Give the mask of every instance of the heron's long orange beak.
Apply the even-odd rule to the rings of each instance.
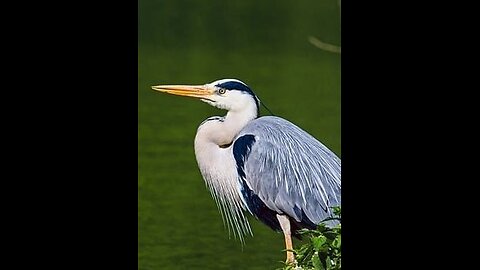
[[[152,86],[152,89],[157,91],[164,92],[170,94],[182,96],[186,96],[200,98],[206,98],[211,95],[214,94],[214,89],[212,89],[206,85],[159,85],[157,86]]]

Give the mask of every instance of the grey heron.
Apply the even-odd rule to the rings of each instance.
[[[253,234],[244,212],[248,212],[273,229],[284,234],[287,256],[287,263],[295,263],[291,235],[299,237],[298,230],[302,228],[314,229],[322,221],[332,216],[332,207],[341,205],[341,160],[323,144],[305,131],[287,120],[274,116],[259,116],[259,107],[260,101],[249,86],[237,79],[224,79],[201,85],[154,85],[151,89],[170,94],[197,98],[210,105],[227,111],[226,116],[213,116],[203,121],[198,128],[194,142],[195,155],[201,173],[218,206],[227,227],[243,241],[244,235]],[[339,221],[329,220],[326,225],[333,226]]]

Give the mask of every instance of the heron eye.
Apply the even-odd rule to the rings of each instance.
[[[221,87],[218,91],[219,94],[225,94],[226,93],[226,89],[222,88]]]

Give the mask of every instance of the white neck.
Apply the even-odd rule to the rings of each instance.
[[[231,144],[233,140],[244,127],[251,121],[257,117],[257,109],[255,103],[249,103],[248,106],[244,106],[243,108],[235,110],[229,110],[225,116],[223,121],[207,121],[204,125],[200,126],[197,132],[196,141],[200,140],[206,143],[212,143],[217,146],[221,146]]]
[[[241,197],[238,185],[236,162],[233,157],[232,150],[233,146],[232,144],[233,140],[244,127],[251,121],[257,117],[257,109],[255,104],[252,106],[247,106],[239,110],[230,110],[222,121],[218,120],[209,120],[199,127],[195,139],[195,155],[202,175],[216,202],[224,218],[224,221],[229,229],[243,241],[243,235],[251,234],[251,230],[248,221],[241,210],[246,209]]]
[[[246,108],[246,110],[238,111],[229,111],[226,115],[221,128],[226,132],[224,140],[231,143],[237,134],[251,121],[257,117],[257,112],[256,108]]]

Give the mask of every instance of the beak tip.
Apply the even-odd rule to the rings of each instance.
[[[162,91],[160,90],[162,89],[157,86],[151,86],[151,90],[158,91]]]
[[[206,89],[208,88],[204,85],[155,85],[150,87],[152,88],[150,89],[157,91],[165,93],[170,94],[181,96],[188,96],[192,97],[201,98],[212,94],[213,93],[211,89]]]

